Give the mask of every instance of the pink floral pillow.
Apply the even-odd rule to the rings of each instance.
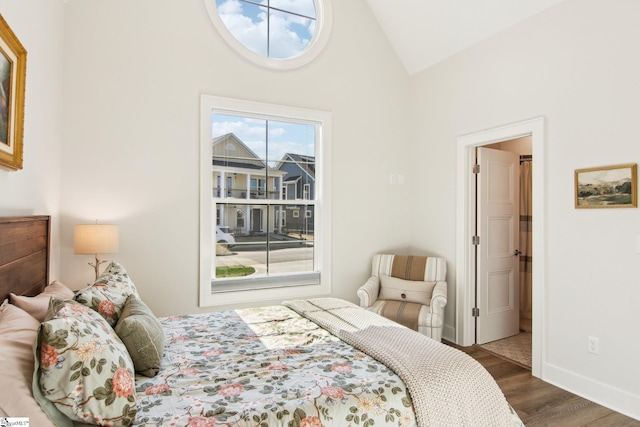
[[[123,308],[129,295],[134,295],[139,296],[136,287],[130,279],[124,267],[113,260],[93,285],[77,292],[74,297],[74,300],[88,307],[101,314],[107,321],[111,327],[114,327],[117,323]]]
[[[69,300],[61,300],[54,297],[39,332],[36,353],[37,368],[34,375],[40,387],[39,392],[34,394],[45,411],[51,413],[51,402],[57,410],[73,420],[93,424],[115,426],[129,426],[133,421],[137,411],[135,400],[135,381],[133,363],[125,347],[113,330],[99,314],[85,306]]]

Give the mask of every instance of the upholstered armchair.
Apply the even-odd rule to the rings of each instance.
[[[371,276],[363,286],[358,289],[357,294],[360,299],[360,306],[426,335],[438,341],[441,341],[445,306],[447,301],[446,262],[443,258],[435,257],[380,254],[376,254],[373,259]]]

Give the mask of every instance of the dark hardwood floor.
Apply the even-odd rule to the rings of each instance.
[[[527,427],[546,426],[554,426],[571,427],[575,426],[604,427],[640,427],[640,422],[585,399],[552,385],[532,376],[529,370],[507,360],[492,354],[476,346],[462,348],[453,344],[445,343],[460,349],[481,363],[495,379],[510,404],[514,407],[521,419]]]

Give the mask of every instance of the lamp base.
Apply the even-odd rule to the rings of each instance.
[[[97,282],[97,280],[99,276],[99,266],[104,263],[108,261],[106,260],[99,260],[97,253],[95,256],[95,263],[93,263],[89,262],[88,264],[93,267],[94,267],[95,273],[95,279]]]

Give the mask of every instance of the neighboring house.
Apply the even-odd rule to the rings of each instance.
[[[278,207],[268,207],[257,203],[261,199],[281,199],[281,191],[284,172],[270,167],[234,134],[230,133],[212,139],[212,196],[216,203],[216,224],[230,227],[236,234],[247,234],[281,230],[275,219],[268,225],[268,219],[277,217],[275,210],[282,210]],[[275,212],[268,212],[269,208]]]
[[[282,198],[285,200],[313,200],[315,197],[315,157],[290,153],[286,153],[275,168],[286,173],[282,189]],[[298,206],[287,206],[282,219],[282,225],[285,231],[290,232],[296,232],[304,234],[313,234],[314,230],[314,207],[307,205],[302,205]]]

